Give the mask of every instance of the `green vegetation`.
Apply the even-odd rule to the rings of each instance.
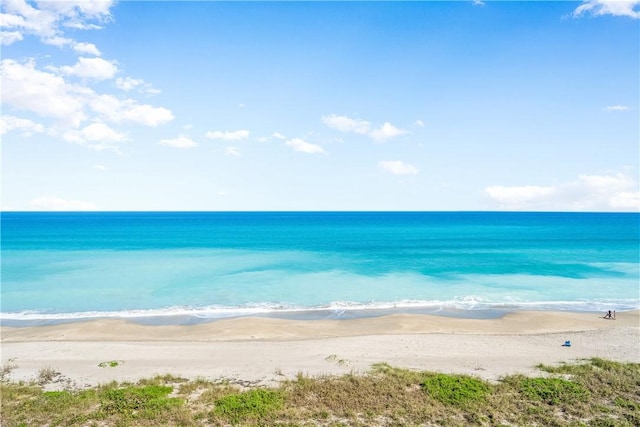
[[[275,411],[281,408],[283,404],[283,399],[282,392],[278,391],[260,389],[256,389],[240,393],[236,393],[225,396],[216,401],[214,407],[214,413],[224,418],[228,418],[234,425],[243,420],[259,420],[275,413]]]
[[[107,367],[113,368],[118,366],[125,362],[121,361],[115,360],[112,360],[110,361],[102,362],[98,364],[98,367],[104,368]]]
[[[445,404],[461,406],[472,404],[479,404],[485,401],[487,395],[490,389],[488,384],[476,378],[460,375],[433,374],[427,377],[423,384],[424,390],[435,399]]]
[[[44,391],[38,380],[28,384],[2,381],[0,388],[2,409],[0,425],[8,427],[27,426],[312,426],[408,426],[428,425],[449,426],[471,425],[484,426],[516,425],[559,426],[640,426],[640,364],[618,363],[600,359],[592,359],[583,363],[555,367],[539,366],[546,376],[533,378],[517,375],[509,376],[496,383],[489,383],[470,376],[452,375],[395,368],[385,364],[378,364],[367,374],[311,378],[301,375],[274,388],[254,387],[244,388],[226,381],[188,380],[168,375],[144,380],[137,383],[113,383],[85,390]],[[48,368],[40,377],[49,377],[60,374]]]
[[[568,404],[572,404],[578,401],[586,401],[589,394],[587,390],[579,384],[559,378],[524,378],[520,380],[521,387],[520,388],[521,392],[532,400],[541,401],[550,405]]]

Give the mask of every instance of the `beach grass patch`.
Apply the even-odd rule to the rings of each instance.
[[[73,396],[69,391],[63,391],[46,391],[42,393],[43,398],[56,402],[68,402],[72,400]]]
[[[430,396],[436,400],[446,405],[461,406],[473,404],[479,404],[484,402],[490,390],[489,384],[477,378],[464,375],[433,374],[427,377],[422,384],[423,390]]]
[[[603,399],[611,400],[622,393],[628,400],[640,401],[640,364],[636,363],[624,363],[607,360],[599,358],[592,358],[576,364],[563,364],[559,366],[551,366],[539,365],[539,369],[549,373],[562,375],[570,377],[572,381],[580,384],[597,396]]]
[[[200,396],[205,392],[211,389],[217,388],[218,384],[213,383],[203,378],[198,378],[194,380],[188,380],[179,383],[178,388],[178,394],[183,395],[188,397],[196,394]]]
[[[151,385],[144,386],[130,386],[122,388],[113,388],[105,390],[103,396],[102,409],[108,414],[119,414],[127,416],[134,415],[138,415],[145,417],[163,412],[168,411],[175,407],[182,406],[184,402],[181,398],[167,397],[173,390],[171,386]]]
[[[170,374],[166,374],[162,375],[157,375],[151,378],[147,379],[142,379],[137,383],[140,385],[173,385],[185,383],[189,382],[188,379]]]
[[[98,367],[105,368],[107,367],[112,368],[119,366],[125,362],[121,360],[110,360],[112,361],[107,361],[99,363],[98,366]]]
[[[640,413],[640,402],[636,401],[635,402],[630,400],[618,397],[617,396],[614,400],[615,405],[619,407],[628,409]]]
[[[427,377],[428,373],[421,371],[399,368],[391,366],[386,363],[377,363],[372,366],[371,372],[374,374],[381,375],[388,381],[392,381],[404,384],[408,386],[421,384]]]
[[[523,378],[520,385],[520,392],[529,398],[535,401],[540,401],[550,405],[567,404],[586,401],[589,396],[589,391],[579,384],[571,381],[560,378]]]
[[[228,395],[218,399],[215,403],[214,413],[219,416],[229,419],[232,423],[236,423],[242,420],[251,419],[257,420],[267,417],[275,411],[282,408],[284,402],[283,395],[280,391],[264,389],[255,389],[247,391]]]

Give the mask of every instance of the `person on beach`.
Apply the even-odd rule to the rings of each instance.
[[[606,319],[610,319],[615,320],[615,310],[613,313],[610,309],[605,315],[603,318]]]

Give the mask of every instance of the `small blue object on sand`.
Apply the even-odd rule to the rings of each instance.
[[[572,346],[571,345],[571,343],[568,339],[563,345],[563,346],[568,347]]]

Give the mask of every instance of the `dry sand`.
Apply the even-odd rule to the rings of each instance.
[[[299,373],[314,376],[366,372],[374,363],[385,362],[393,366],[451,373],[465,373],[491,380],[513,373],[534,374],[537,363],[554,364],[595,357],[640,364],[640,311],[619,313],[616,320],[606,320],[592,313],[546,312],[515,312],[498,319],[475,320],[423,315],[392,315],[368,319],[295,321],[269,318],[244,318],[220,320],[205,324],[185,326],[147,326],[119,320],[99,320],[59,325],[16,328],[0,327],[2,367],[12,367],[8,377],[13,380],[35,380],[42,368],[50,368],[62,374],[49,388],[85,387],[113,381],[131,381],[166,373],[189,378],[224,379],[253,384],[270,384],[295,377]],[[100,367],[101,362],[118,361],[117,367]],[[571,340],[571,347],[562,346],[566,340]]]

